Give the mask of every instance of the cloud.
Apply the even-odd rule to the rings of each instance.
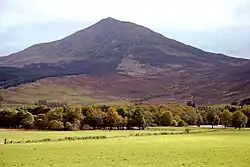
[[[209,30],[198,32],[200,31],[195,31],[166,29],[158,29],[157,31],[162,33],[169,37],[193,46],[203,49],[203,50],[212,52],[221,53],[231,56],[236,57],[250,58],[250,52],[249,48],[250,44],[250,26],[237,26],[233,27],[230,27],[217,30],[212,30],[214,31]]]
[[[78,21],[97,21],[103,18],[111,16],[118,19],[132,21],[145,25],[166,25],[178,29],[187,29],[200,30],[204,29],[225,27],[239,24],[238,19],[234,14],[247,4],[247,0],[190,0],[186,1],[182,0],[135,0],[118,1],[116,0],[39,0],[16,0],[14,1],[9,1],[4,5],[5,11],[4,18],[2,18],[2,24],[6,26],[10,26],[18,24],[26,24],[36,22],[41,22],[61,20]]]
[[[57,21],[59,22],[47,22],[46,24],[42,23],[35,23],[27,25],[13,26],[12,26],[7,29],[6,29],[0,33],[0,38],[1,42],[0,49],[0,56],[4,56],[21,50],[26,48],[32,45],[43,42],[48,42],[60,39],[86,27],[92,23],[86,22],[61,22]]]
[[[246,27],[250,30],[250,0],[128,0],[124,1],[112,0],[23,0],[0,0],[0,56],[14,52],[37,43],[55,40],[74,32],[102,19],[110,16],[120,20],[129,21],[143,25],[164,34],[165,35],[190,44],[212,51],[219,51],[224,53],[228,53],[228,47],[235,47],[233,55],[239,56],[250,54],[250,50],[244,49],[244,55],[240,51],[242,47],[239,45],[248,46],[248,40],[240,40],[244,37],[241,33],[241,29],[231,27]],[[233,33],[233,38],[239,41],[237,45],[227,38]],[[230,33],[225,33],[224,37],[220,37],[226,29],[230,29]],[[246,38],[250,38],[249,33],[245,33]],[[214,44],[213,46],[208,45],[208,41]]]
[[[38,6],[32,6],[33,2],[29,0],[25,1],[20,0],[10,1],[5,0],[7,1],[2,2],[4,3],[4,6],[2,8],[2,12],[0,16],[0,24],[1,28],[13,26],[27,25],[28,24],[38,22],[46,22],[51,20],[49,15],[46,14],[46,10],[43,9]]]

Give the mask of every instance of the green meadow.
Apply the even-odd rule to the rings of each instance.
[[[31,143],[7,144],[0,144],[0,166],[3,167],[52,167],[119,167],[181,167],[185,166],[190,167],[249,167],[250,161],[250,131],[223,131],[211,132],[207,129],[202,131],[198,129],[200,133],[195,133],[176,135],[144,135],[137,136],[133,134],[146,134],[165,131],[172,132],[179,132],[184,130],[184,128],[153,128],[143,131],[89,131],[67,132],[35,131],[26,131],[0,130],[0,137],[2,141],[5,137],[9,140],[22,140],[50,138],[56,139],[68,136],[107,136],[107,139],[92,140],[62,141]],[[190,129],[190,132],[194,132],[196,129]]]
[[[4,141],[5,137],[8,141],[12,140],[13,141],[20,141],[24,142],[28,140],[36,140],[47,139],[47,138],[55,140],[62,138],[68,137],[72,137],[93,136],[105,136],[108,138],[124,137],[140,135],[142,136],[145,135],[153,135],[156,133],[166,132],[167,133],[184,133],[186,128],[184,127],[153,127],[151,128],[147,128],[147,130],[140,131],[136,130],[99,130],[71,131],[47,131],[27,130],[28,131],[20,130],[12,130],[0,129],[0,141]],[[203,128],[188,128],[190,131],[190,133],[211,131],[211,129]]]

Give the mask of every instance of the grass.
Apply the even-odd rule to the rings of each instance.
[[[201,166],[199,167],[220,166],[236,166],[247,167],[250,162],[248,158],[250,154],[248,150],[250,146],[247,141],[250,136],[249,132],[222,132],[220,133],[210,133],[194,135],[176,136],[160,136],[120,138],[95,141],[71,142],[48,143],[38,144],[2,145],[0,153],[2,160],[2,166],[28,166],[104,166],[177,166]],[[238,143],[240,139],[242,142]]]
[[[101,140],[68,141],[58,142],[33,143],[25,144],[20,144],[0,145],[0,167],[7,167],[17,166],[30,167],[46,167],[52,166],[57,167],[61,166],[70,167],[91,167],[95,166],[110,167],[121,166],[140,167],[162,167],[166,166],[181,167],[185,166],[192,167],[248,167],[250,163],[250,145],[249,141],[250,135],[250,131],[226,131],[224,132],[215,132],[184,135],[154,136],[145,136],[139,137],[133,136],[122,138],[116,138]],[[21,139],[17,136],[23,137],[29,135],[33,138],[36,138],[35,134],[41,138],[45,135],[60,136],[64,134],[68,136],[71,134],[76,135],[90,134],[97,135],[121,135],[130,134],[131,132],[117,131],[105,132],[101,131],[75,132],[28,132],[22,136],[21,132],[5,131],[6,134],[13,139]],[[1,131],[1,138],[4,131]]]
[[[133,130],[125,131],[116,131],[118,130],[109,131],[105,130],[105,131],[101,130],[89,131],[67,131],[69,132],[61,131],[37,131],[33,130],[29,131],[17,130],[12,130],[0,129],[0,141],[2,141],[6,138],[9,142],[10,140],[15,141],[22,141],[33,140],[50,139],[55,140],[60,138],[71,137],[93,136],[97,136],[116,137],[126,137],[131,136],[142,135],[166,132],[170,133],[172,132],[174,133],[185,132],[186,127],[151,127],[146,130],[142,131]],[[212,129],[201,128],[197,128],[193,127],[195,128],[189,128],[191,133],[193,132],[202,131],[209,131]]]
[[[35,140],[48,138],[53,139],[57,139],[65,137],[86,136],[105,136],[109,137],[124,136],[128,136],[128,135],[137,133],[140,131],[71,131],[67,132],[63,131],[10,131],[3,130],[1,131],[0,132],[0,140],[4,140],[6,138],[9,140],[17,141],[20,140],[24,141],[27,140]],[[145,133],[148,131],[143,131],[139,133]]]
[[[73,137],[92,136],[97,136],[116,137],[125,137],[138,134],[152,133],[156,132],[148,131],[103,131],[96,131],[70,132],[72,131],[68,132],[48,131],[40,131],[42,132],[36,131],[21,131],[9,132],[4,131],[0,132],[0,140],[4,141],[5,137],[8,141],[12,140],[13,141],[19,141],[36,140],[47,139],[47,138],[56,140],[57,139],[67,137]]]
[[[200,128],[195,126],[191,127],[166,127],[162,126],[162,127],[160,126],[156,126],[158,127],[150,127],[146,130],[157,131],[183,131],[187,128],[191,130],[192,131],[209,131],[212,129],[208,128]]]

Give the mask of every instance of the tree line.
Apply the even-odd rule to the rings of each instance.
[[[197,107],[176,103],[160,105],[137,105],[115,106],[104,105],[92,106],[70,106],[63,103],[55,102],[39,101],[36,105],[11,108],[0,109],[0,128],[20,128],[46,130],[72,130],[95,129],[119,129],[117,130],[126,129],[144,129],[149,126],[178,126],[180,127],[190,125],[212,125],[212,126],[220,124],[225,125],[225,127],[231,126],[237,128],[242,128],[246,126],[250,127],[250,105],[238,106],[229,105],[222,108],[218,107],[208,107],[210,106]]]

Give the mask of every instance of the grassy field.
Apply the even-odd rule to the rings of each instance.
[[[58,167],[91,167],[95,166],[110,167],[116,166],[123,167],[181,167],[185,166],[192,167],[249,167],[250,161],[250,144],[249,140],[250,136],[250,131],[238,131],[216,132],[180,135],[158,136],[143,136],[137,137],[128,135],[139,131],[130,132],[120,131],[108,131],[66,132],[41,132],[3,131],[0,132],[1,139],[4,136],[13,139],[17,139],[29,137],[33,138],[54,137],[63,135],[67,136],[86,135],[125,135],[128,137],[122,137],[98,140],[71,141],[19,144],[0,145],[0,166],[3,167],[21,166],[26,167],[47,167],[51,166]],[[147,131],[155,131],[155,129],[151,129]],[[173,127],[166,130],[173,130]],[[179,131],[184,129],[176,129]]]
[[[29,131],[17,130],[10,130],[0,129],[0,141],[2,141],[6,138],[7,140],[18,141],[37,140],[49,138],[52,139],[57,139],[67,137],[71,137],[92,136],[97,136],[118,137],[122,137],[133,136],[137,134],[149,134],[165,132],[174,132],[172,133],[184,132],[186,128],[184,127],[178,127],[180,128],[174,127],[153,127],[151,128],[146,129],[148,130],[140,131],[135,130],[123,131],[116,131],[118,130],[108,131],[99,130],[91,131],[67,131],[69,132],[61,131],[37,131],[33,130]],[[209,131],[212,129],[200,128],[188,128],[192,134],[192,132],[203,131]]]

